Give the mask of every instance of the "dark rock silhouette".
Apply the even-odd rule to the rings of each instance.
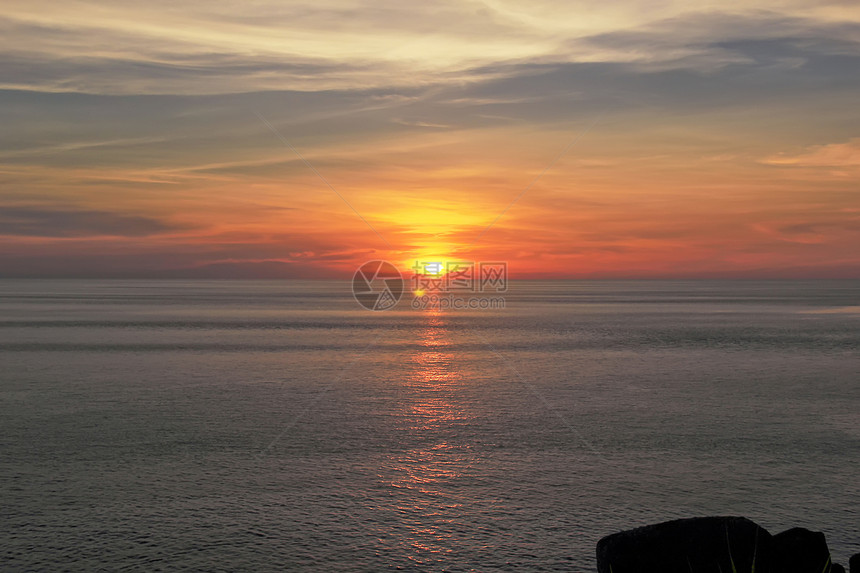
[[[773,563],[772,567],[774,572],[785,573],[826,573],[831,567],[831,558],[824,534],[820,532],[815,532],[802,528],[792,528],[772,537]]]
[[[849,563],[849,569],[850,573],[860,573],[860,553],[857,553],[850,558]]]
[[[771,534],[750,520],[742,517],[704,517],[670,521],[620,532],[605,537],[597,543],[597,564],[599,573],[804,573],[845,573],[844,567],[832,563],[830,552],[823,533],[800,528],[792,528],[776,535]],[[852,556],[849,563],[850,573],[860,573],[860,553]]]
[[[610,535],[600,540],[597,545],[597,563],[599,573],[694,573],[705,572],[712,573],[716,571],[746,573],[751,571],[766,572],[771,571],[772,554],[771,550],[772,536],[765,530],[750,520],[742,517],[704,517],[678,520],[642,527]],[[822,573],[820,568],[813,573]]]

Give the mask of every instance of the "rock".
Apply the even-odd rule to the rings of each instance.
[[[820,532],[815,532],[802,528],[793,528],[773,536],[772,542],[773,560],[773,571],[781,573],[827,573],[831,568],[831,558],[824,534]]]
[[[831,573],[846,573],[844,568],[842,565],[838,564],[833,564],[831,569]]]
[[[853,555],[849,560],[849,573],[860,573],[860,553]]]
[[[742,517],[705,517],[677,520],[638,528],[609,535],[600,540],[597,545],[598,573],[712,573],[716,571],[745,573],[752,570],[766,572],[771,570],[771,549],[772,536],[765,530],[750,520]],[[822,573],[820,568],[814,573]]]

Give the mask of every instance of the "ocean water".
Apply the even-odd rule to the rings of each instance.
[[[504,310],[417,311],[404,304],[391,312],[366,312],[352,300],[348,283],[191,281],[4,281],[0,282],[0,570],[534,571],[594,571],[596,540],[618,530],[673,518],[715,514],[748,516],[774,533],[795,525],[825,532],[836,562],[860,549],[860,282],[522,282],[512,284]]]

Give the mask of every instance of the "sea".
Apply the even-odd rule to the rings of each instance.
[[[412,308],[410,292],[390,311],[366,311],[353,298],[349,281],[179,281],[1,280],[0,296],[0,571],[594,571],[596,541],[616,531],[671,519],[711,515],[745,515],[774,533],[797,526],[824,532],[836,563],[860,551],[860,281],[511,281],[502,308]]]

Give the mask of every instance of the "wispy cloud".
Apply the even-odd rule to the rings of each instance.
[[[158,219],[136,215],[131,215],[95,210],[49,207],[11,206],[0,206],[0,235],[13,236],[54,237],[80,237],[103,236],[144,237],[181,230],[185,227],[169,223]]]
[[[813,146],[799,153],[779,153],[765,158],[761,161],[766,164],[775,165],[813,167],[860,167],[860,138],[854,138],[846,142],[825,144]]]
[[[500,63],[621,63],[655,68],[709,70],[732,64],[762,65],[768,42],[795,42],[795,58],[774,54],[783,65],[801,65],[805,53],[856,55],[860,9],[847,4],[832,10],[825,3],[759,2],[753,7],[745,3],[697,3],[694,8],[666,3],[645,8],[639,2],[595,3],[587,10],[575,3],[533,2],[526,8],[503,2],[464,3],[451,0],[425,5],[378,2],[371,6],[359,2],[257,3],[252,9],[245,4],[226,1],[164,6],[123,2],[52,4],[48,10],[38,2],[10,2],[0,20],[2,69],[0,88],[115,94],[205,94],[271,90],[318,90],[463,84]],[[743,44],[751,39],[762,44],[758,48]]]

